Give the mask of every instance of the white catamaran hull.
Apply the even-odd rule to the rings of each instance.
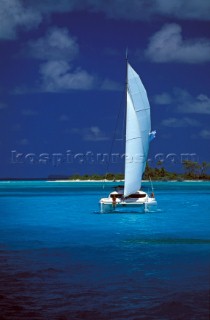
[[[140,192],[139,192],[134,195],[140,195],[144,197],[138,198],[132,198],[132,197],[125,199],[121,198],[117,198],[122,195],[112,192],[108,198],[102,198],[99,203],[100,207],[100,212],[102,213],[117,212],[126,211],[124,212],[133,211],[143,213],[153,211],[155,211],[157,207],[157,203],[154,197],[149,197],[146,193]]]

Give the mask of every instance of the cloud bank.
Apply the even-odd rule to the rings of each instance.
[[[67,28],[61,28],[55,27],[49,29],[46,34],[46,35],[38,39],[28,43],[28,53],[31,57],[45,61],[40,66],[39,72],[41,77],[41,86],[40,90],[46,92],[60,92],[73,89],[78,89],[87,90],[92,89],[95,81],[94,76],[91,75],[86,71],[81,68],[74,69],[70,63],[72,61],[79,55],[79,46],[75,37],[71,36]]]
[[[39,11],[43,13],[56,12],[66,12],[84,10],[91,12],[98,12],[103,13],[106,17],[115,19],[138,20],[143,20],[159,16],[176,17],[182,19],[209,20],[210,3],[205,0],[154,0],[150,1],[146,0],[113,0],[109,1],[99,0],[59,0],[61,1],[41,0],[27,0],[27,2],[30,6],[34,6],[39,9]]]
[[[94,82],[94,77],[90,75],[85,71],[80,69],[72,70],[70,64],[65,61],[62,60],[58,61],[49,61],[45,63],[40,66],[40,71],[42,82],[42,91],[49,92],[59,92],[68,90],[73,89],[79,89],[88,90],[93,88]]]
[[[206,129],[204,129],[199,132],[199,136],[204,139],[210,139],[210,130]]]
[[[92,127],[82,128],[84,129],[73,128],[71,129],[71,133],[80,135],[83,140],[86,141],[94,141],[92,142],[104,141],[109,140],[109,137],[97,126],[90,126]]]
[[[17,30],[20,28],[28,30],[34,28],[38,26],[42,20],[42,14],[35,7],[29,6],[25,6],[23,1],[17,0],[0,0],[0,21],[1,25],[0,30],[0,39],[12,39],[16,38],[17,34]]]
[[[150,39],[148,47],[145,52],[146,57],[152,62],[161,63],[169,62],[190,63],[202,63],[210,61],[210,39],[204,39],[184,40],[182,36],[182,31],[181,27],[177,24],[168,24],[163,26],[160,30],[153,35]]]
[[[206,114],[206,115],[210,114],[210,98],[205,94],[200,94],[196,96],[191,95],[188,91],[182,89],[176,88],[175,87],[172,94],[167,93],[163,93],[155,96],[154,99],[154,103],[158,104],[159,105],[170,105],[174,107],[174,111],[181,113],[192,114]]]
[[[69,61],[76,57],[79,52],[79,47],[76,38],[70,35],[67,28],[63,28],[53,27],[55,28],[50,28],[45,36],[33,41],[28,42],[28,51],[31,56],[37,59],[44,60],[64,60]]]
[[[44,92],[61,92],[69,90],[89,90],[93,89],[115,91],[122,90],[121,86],[116,82],[109,79],[100,80],[96,75],[92,75],[81,67],[73,68],[74,61],[78,58],[80,51],[79,44],[77,43],[77,39],[70,34],[67,28],[54,27],[49,29],[45,35],[37,40],[29,41],[27,47],[27,55],[31,57],[42,61],[39,68],[40,80],[40,86],[36,90]],[[16,88],[16,93],[23,93],[28,90],[21,90]]]
[[[144,0],[114,0],[110,1],[98,0],[62,0],[58,1],[46,0],[0,0],[0,19],[1,23],[0,36],[1,39],[13,39],[17,36],[17,32],[20,28],[27,29],[36,28],[43,20],[46,16],[50,16],[52,13],[81,11],[103,13],[108,19],[118,19],[142,21],[163,17],[175,18],[185,20],[210,20],[210,2],[205,0],[150,0],[152,1]]]
[[[191,126],[192,127],[196,127],[201,125],[199,121],[187,117],[183,118],[178,118],[170,117],[172,118],[164,119],[161,124],[164,126],[175,128],[182,127],[187,127]]]
[[[199,94],[198,96],[194,97],[184,91],[184,94],[181,98],[180,104],[178,106],[177,111],[181,113],[188,113],[207,114],[205,115],[210,114],[210,99],[207,95],[203,94]]]

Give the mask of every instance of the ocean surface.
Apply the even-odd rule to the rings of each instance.
[[[113,183],[106,183],[82,182],[12,181],[14,182],[0,182],[0,319],[28,319],[55,319],[59,320],[74,319],[104,320],[108,319],[181,320],[208,320],[210,311],[209,300],[210,278],[210,182],[166,182],[154,183],[155,193],[158,204],[158,211],[143,214],[131,213],[99,214],[98,200],[111,192]],[[144,191],[148,190],[148,183],[144,183]]]

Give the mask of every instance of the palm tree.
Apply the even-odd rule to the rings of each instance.
[[[193,178],[197,177],[196,176],[197,170],[200,169],[200,165],[196,162],[194,162],[189,160],[185,160],[184,159],[183,164],[185,171],[185,173],[188,177]]]
[[[205,177],[206,176],[206,172],[209,167],[210,167],[210,163],[208,163],[204,161],[204,162],[201,163],[200,168],[200,175],[201,177]]]

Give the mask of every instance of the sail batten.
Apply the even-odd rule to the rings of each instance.
[[[127,141],[129,141],[141,138],[140,136],[138,137],[126,140]]]
[[[139,190],[141,186],[141,181],[145,168],[149,146],[151,126],[150,115],[150,107],[146,91],[143,85],[139,76],[128,63],[127,74],[127,101],[126,124],[126,146],[125,155],[126,153],[125,162],[125,178],[124,195],[125,197]]]

